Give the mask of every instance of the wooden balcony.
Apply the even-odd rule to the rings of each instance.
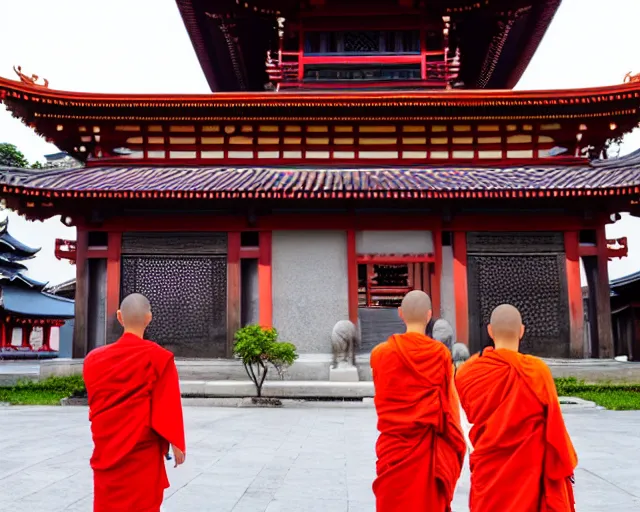
[[[405,55],[307,55],[296,52],[275,52],[267,54],[266,70],[271,82],[277,90],[288,89],[333,89],[340,88],[349,89],[403,87],[434,89],[448,89],[455,85],[460,71],[460,55],[458,50],[453,57],[446,57],[444,51]]]

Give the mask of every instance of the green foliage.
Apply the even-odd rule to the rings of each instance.
[[[249,325],[238,330],[235,334],[234,355],[242,360],[246,373],[256,387],[258,398],[262,392],[262,387],[268,371],[269,365],[273,366],[282,379],[287,367],[291,365],[298,357],[295,346],[290,343],[278,341],[278,334],[276,328],[264,328],[258,325]]]
[[[0,166],[14,167],[19,168],[29,168],[29,163],[24,154],[17,149],[15,145],[6,143],[0,143]]]
[[[43,381],[32,381],[26,380],[18,382],[15,386],[7,387],[0,387],[0,402],[5,402],[15,405],[59,405],[61,399],[73,396],[80,396],[87,392],[81,375],[76,375],[67,377],[51,377]]]
[[[640,410],[640,384],[617,384],[603,383],[589,384],[577,379],[573,377],[555,379],[556,388],[559,396],[571,397],[575,397],[594,402],[599,405],[611,410]]]

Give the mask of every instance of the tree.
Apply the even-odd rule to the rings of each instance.
[[[0,143],[0,166],[20,168],[29,168],[29,163],[24,154],[17,149],[15,145],[7,143]]]
[[[285,371],[298,357],[295,346],[290,343],[277,341],[278,334],[275,328],[264,328],[258,325],[249,325],[238,330],[235,335],[234,354],[241,359],[247,375],[256,387],[258,399],[262,396],[262,389],[270,364],[274,367],[282,379]]]

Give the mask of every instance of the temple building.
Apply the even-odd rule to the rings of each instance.
[[[399,326],[396,308],[405,292],[419,288],[432,295],[435,315],[449,320],[457,338],[476,352],[488,343],[485,326],[492,308],[507,301],[520,308],[527,326],[523,350],[550,357],[612,357],[614,353],[607,260],[627,255],[626,240],[607,240],[604,227],[624,211],[640,216],[640,160],[635,156],[607,160],[607,149],[640,122],[640,77],[629,75],[619,84],[590,89],[513,91],[553,18],[561,0],[315,0],[292,2],[285,0],[177,0],[177,4],[212,92],[198,95],[114,94],[62,91],[16,68],[19,80],[0,78],[0,100],[24,123],[85,167],[1,174],[1,194],[8,206],[35,220],[60,215],[65,225],[77,227],[77,241],[58,241],[57,254],[76,262],[74,358],[118,337],[115,315],[121,297],[135,291],[149,296],[155,317],[147,335],[183,358],[229,358],[235,330],[248,322],[277,327],[282,339],[296,344],[300,353],[318,356],[329,353],[332,326],[345,318],[361,324],[363,356]],[[581,287],[581,264],[588,278],[590,319],[586,336]]]
[[[74,300],[57,297],[44,291],[46,284],[31,279],[25,273],[27,268],[22,262],[34,258],[40,249],[28,247],[9,234],[8,229],[8,218],[0,223],[0,359],[34,359],[53,358],[58,356],[59,351],[52,346],[52,333],[58,345],[59,329],[67,320],[74,317]]]

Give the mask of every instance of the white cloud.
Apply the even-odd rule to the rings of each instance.
[[[51,88],[76,91],[133,93],[208,93],[208,88],[175,3],[171,1],[143,0],[113,0],[102,4],[85,0],[23,0],[19,2],[4,2],[0,19],[0,75],[12,76],[12,65],[22,65],[24,72],[48,78]],[[640,32],[637,27],[640,11],[639,0],[609,0],[605,2],[578,0],[564,0],[544,40],[517,88],[524,89],[578,88],[620,83],[627,72],[640,72],[636,51],[640,46]],[[21,224],[11,219],[14,236],[43,247],[42,254],[29,265],[34,277],[55,280],[57,275],[73,275],[73,268],[65,268],[52,257],[55,237],[69,237],[71,232],[56,220],[45,223]],[[45,153],[58,151],[0,108],[0,141],[16,144],[30,160],[41,160]],[[640,220],[626,216],[608,230],[609,236],[629,236],[630,257],[610,264],[611,277],[616,277],[640,269]],[[625,140],[622,152],[629,152],[640,146],[640,133],[634,133]]]

